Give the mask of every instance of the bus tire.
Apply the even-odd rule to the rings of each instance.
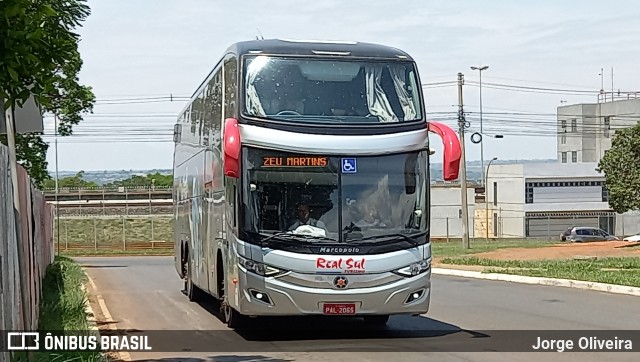
[[[245,320],[245,316],[241,314],[229,305],[227,301],[227,296],[225,295],[222,300],[221,307],[221,315],[228,327],[232,329],[240,328],[244,326],[246,321]]]
[[[191,263],[188,257],[186,262],[187,270],[185,282],[185,290],[188,297],[190,301],[195,302],[199,301],[202,296],[200,289],[193,283],[192,276],[192,268]]]
[[[373,326],[384,326],[388,323],[389,317],[389,315],[367,315],[369,316],[364,316],[363,318],[366,324]]]

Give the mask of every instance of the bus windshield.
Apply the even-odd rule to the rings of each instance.
[[[293,237],[298,241],[323,242],[369,243],[382,240],[387,236],[409,236],[426,231],[428,213],[426,200],[428,183],[427,151],[420,151],[393,155],[347,158],[313,155],[301,155],[254,149],[243,149],[244,180],[243,205],[243,230],[262,239],[270,236],[274,238]]]
[[[405,61],[386,61],[336,60],[301,58],[288,58],[259,55],[245,58],[244,69],[244,114],[249,116],[294,122],[359,123],[383,123],[412,121],[421,119],[420,87],[413,62]]]

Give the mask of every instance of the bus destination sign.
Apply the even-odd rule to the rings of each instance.
[[[263,157],[263,167],[326,167],[328,164],[328,158],[323,156],[295,156],[281,157]]]

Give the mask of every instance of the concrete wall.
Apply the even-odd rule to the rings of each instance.
[[[459,186],[436,186],[432,185],[431,190],[431,237],[436,238],[446,238],[447,234],[451,238],[458,238],[462,237],[462,220],[460,216],[462,200],[461,190]],[[468,212],[469,220],[468,224],[470,237],[474,237],[475,189],[469,186],[467,190]]]
[[[597,121],[596,114],[597,104],[577,104],[562,107],[558,107],[557,122],[557,130],[558,134],[557,141],[557,146],[558,162],[562,162],[562,154],[565,153],[567,158],[566,163],[572,163],[572,153],[574,150],[577,154],[577,162],[594,162],[596,155],[596,139]],[[572,124],[575,119],[576,128],[572,129]],[[562,127],[564,120],[566,127]]]
[[[512,165],[492,165],[489,171],[487,185],[487,200],[489,204],[491,224],[490,229],[491,233],[497,231],[496,237],[503,238],[522,237],[524,228],[524,200],[525,190],[524,175],[527,165],[519,164]],[[494,222],[497,214],[497,222],[494,228]]]
[[[615,234],[618,236],[622,236],[624,237],[640,233],[640,211],[630,212],[616,215],[616,230]]]
[[[46,269],[53,262],[55,251],[53,241],[53,215],[51,206],[46,204],[43,193],[35,188],[25,169],[19,165],[17,169],[18,188],[14,188],[10,174],[10,166],[7,147],[0,145],[0,213],[0,331],[23,331],[38,330],[42,284]],[[17,193],[21,214],[17,214],[14,205],[14,197]],[[9,353],[0,353],[0,361],[10,361]],[[0,348],[6,351],[5,340],[3,335]]]
[[[616,129],[627,128],[632,127],[640,121],[640,99],[634,99],[630,100],[625,100],[603,103],[600,104],[598,124],[599,128],[597,143],[597,155],[599,160],[604,155],[605,151],[611,149],[611,141]],[[605,117],[610,117],[610,126],[607,128],[605,124]]]
[[[567,163],[571,163],[571,151],[577,151],[578,162],[598,162],[607,150],[611,149],[611,141],[616,129],[632,127],[640,121],[640,99],[633,99],[608,102],[570,105],[557,108],[557,161],[562,163],[562,153],[566,151]],[[574,118],[577,124],[576,132],[572,132],[571,123]],[[566,123],[566,128],[561,127],[563,119]],[[609,117],[609,126],[605,121],[605,117]]]

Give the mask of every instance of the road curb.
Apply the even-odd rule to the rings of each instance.
[[[640,297],[640,288],[636,287],[575,280],[535,277],[495,273],[487,273],[475,271],[441,268],[432,268],[432,274],[452,276],[499,281],[513,282],[527,284],[534,284],[550,286],[563,287],[604,292],[618,294],[630,295]]]
[[[102,314],[107,321],[113,320],[102,297],[97,292],[97,288],[91,277],[85,272],[85,274],[89,283],[91,287],[94,292],[94,297],[95,297]],[[100,336],[100,332],[97,326],[97,321],[92,307],[90,302],[87,297],[85,308],[85,310],[89,313],[89,317],[88,321],[90,329],[96,331]],[[125,351],[116,351],[115,353],[118,355],[121,361],[132,361],[131,357],[129,353]],[[82,285],[82,289],[88,294],[90,294],[87,289],[85,285]],[[108,328],[113,330],[118,328],[110,324]]]
[[[88,298],[87,297],[85,304],[85,311],[88,317],[87,318],[87,323],[89,328],[92,332],[96,332],[98,336],[100,335],[99,328],[98,330],[96,317],[90,302]],[[90,294],[85,285],[83,283],[81,286],[82,291],[88,296]]]

